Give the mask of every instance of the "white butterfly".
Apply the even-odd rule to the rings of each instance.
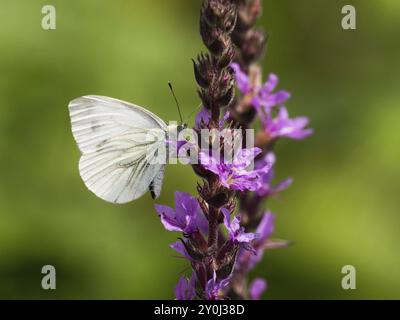
[[[152,198],[156,198],[160,195],[165,167],[165,163],[155,163],[154,158],[158,157],[158,152],[166,149],[167,141],[172,134],[185,129],[186,125],[173,125],[167,126],[165,122],[157,116],[144,108],[116,99],[100,96],[84,96],[70,102],[69,107],[73,135],[82,154],[79,164],[80,174],[86,186],[100,198],[112,203],[126,203],[142,196],[146,191],[150,191]],[[160,131],[163,135],[160,140]]]

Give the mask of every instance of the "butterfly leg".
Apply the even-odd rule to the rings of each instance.
[[[154,191],[154,180],[150,183],[149,187],[149,191],[153,200],[156,199],[157,196],[156,195]]]

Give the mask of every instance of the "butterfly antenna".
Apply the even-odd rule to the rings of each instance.
[[[181,124],[183,124],[183,120],[181,111],[179,103],[176,96],[173,88],[171,82],[168,82],[168,85],[172,94],[178,109]]]

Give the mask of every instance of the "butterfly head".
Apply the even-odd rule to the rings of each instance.
[[[178,133],[186,129],[187,129],[188,125],[184,123],[185,124],[179,124],[177,127],[177,129]]]

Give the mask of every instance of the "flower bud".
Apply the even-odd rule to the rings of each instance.
[[[235,31],[240,32],[244,32],[248,30],[254,26],[261,13],[261,0],[239,0],[238,16]]]
[[[233,45],[228,46],[226,49],[221,55],[221,56],[218,61],[218,67],[221,69],[223,69],[229,66],[233,60],[236,54],[236,51]]]
[[[246,34],[242,49],[242,58],[245,63],[249,65],[252,62],[259,59],[264,52],[264,50],[266,43],[266,38],[264,34],[261,30],[251,30]]]
[[[236,260],[237,255],[239,248],[239,246],[234,244],[230,241],[228,239],[218,253],[217,256],[217,262],[218,268],[216,272],[217,273],[217,277],[221,279],[224,279],[230,276],[233,270]]]

